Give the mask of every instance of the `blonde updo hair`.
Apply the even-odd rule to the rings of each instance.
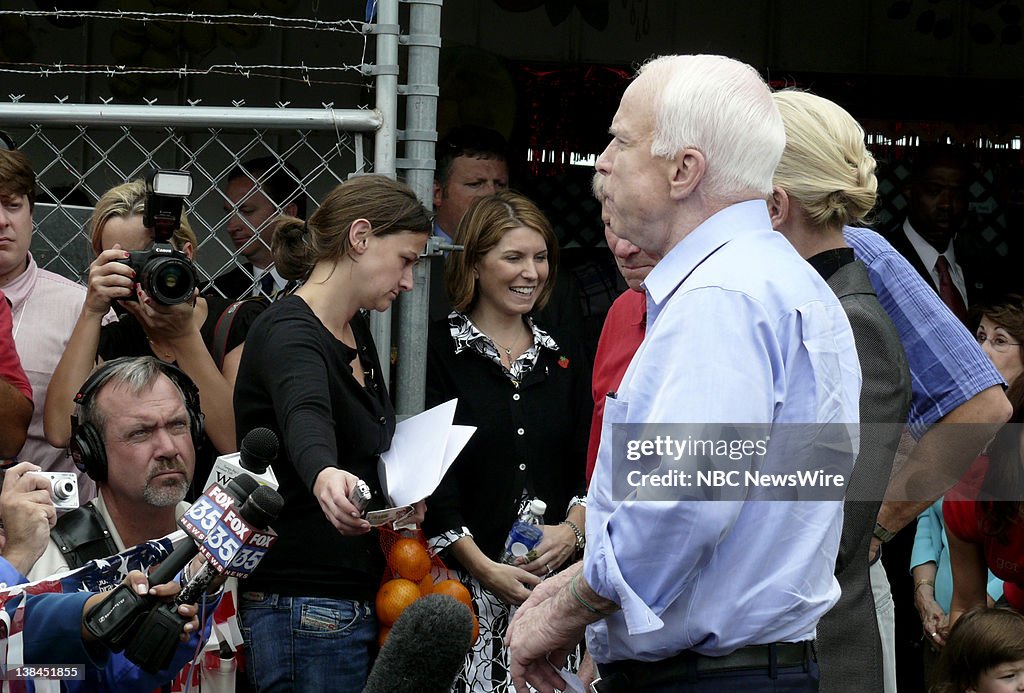
[[[434,226],[432,218],[411,189],[404,184],[378,174],[358,176],[340,184],[330,191],[319,207],[306,222],[295,217],[284,216],[279,219],[274,228],[272,247],[277,271],[286,279],[306,279],[319,261],[337,259],[348,254],[351,249],[349,229],[356,220],[364,219],[370,222],[372,235],[381,236],[403,232],[429,234]]]
[[[877,193],[876,162],[865,146],[864,131],[850,114],[833,102],[810,93],[796,90],[784,90],[772,94],[783,119],[786,136],[785,150],[774,175],[774,184],[782,188],[802,209],[814,227],[833,229],[844,225],[864,222],[876,203]]]
[[[90,234],[92,248],[97,256],[103,251],[102,234],[106,222],[113,218],[129,218],[137,215],[141,217],[145,211],[146,188],[145,180],[139,179],[110,188],[98,200],[90,220]],[[186,243],[191,243],[193,250],[193,261],[198,250],[198,239],[191,227],[186,214],[182,212],[179,228],[172,235],[170,243],[176,250],[183,251]]]

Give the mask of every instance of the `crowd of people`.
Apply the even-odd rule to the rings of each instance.
[[[31,162],[18,150],[0,149],[0,453],[7,466],[0,503],[5,530],[0,576],[9,586],[75,571],[169,535],[202,489],[217,456],[235,452],[246,432],[267,427],[282,443],[273,465],[284,505],[273,525],[279,539],[248,578],[226,589],[217,580],[196,604],[179,607],[185,624],[170,665],[157,675],[102,647],[81,620],[102,593],[123,581],[148,594],[144,576],[124,571],[24,614],[25,662],[78,656],[91,672],[72,691],[169,685],[208,640],[217,645],[214,610],[237,607],[246,684],[256,690],[363,690],[379,644],[373,600],[386,570],[381,540],[351,499],[358,483],[370,486],[370,510],[389,506],[376,466],[395,435],[396,415],[367,319],[413,288],[413,271],[432,233],[461,248],[434,260],[425,379],[428,407],[457,398],[454,422],[476,430],[432,495],[416,506],[411,521],[470,593],[480,631],[453,691],[561,691],[571,673],[598,691],[1001,691],[1024,680],[1024,485],[1020,441],[1024,402],[1024,299],[1001,264],[979,272],[963,231],[971,166],[956,146],[922,147],[908,183],[908,217],[884,237],[867,227],[877,196],[876,164],[860,126],[841,106],[806,91],[770,89],[752,67],[718,55],[663,56],[645,64],[622,97],[592,181],[608,247],[627,288],[610,308],[594,354],[583,336],[578,286],[559,267],[559,246],[551,222],[532,200],[510,189],[505,144],[495,132],[464,126],[439,143],[432,215],[407,185],[380,175],[360,175],[335,186],[308,215],[298,172],[273,158],[240,163],[227,179],[228,232],[245,262],[170,306],[148,293],[128,259],[160,239],[144,223],[148,184],[130,180],[103,193],[90,220],[94,257],[85,288],[38,267],[29,249],[36,184]],[[535,498],[545,501],[540,542],[526,558],[502,560],[506,534]],[[77,473],[81,507],[58,515],[40,471]],[[192,261],[199,242],[183,214],[168,243]],[[797,471],[818,471],[836,484],[775,482]],[[727,444],[721,451],[681,452],[694,440]],[[75,642],[55,653],[44,647],[57,633]],[[155,585],[154,598],[171,599],[176,587]],[[653,444],[670,438],[681,445],[666,452]]]

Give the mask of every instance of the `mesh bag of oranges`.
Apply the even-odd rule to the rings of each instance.
[[[473,642],[476,642],[479,629],[469,590],[450,573],[442,561],[430,551],[420,530],[398,532],[385,527],[379,527],[380,541],[387,564],[375,601],[376,610],[380,628],[378,642],[382,646],[391,627],[406,608],[416,600],[429,594],[446,594],[465,604],[473,614]]]

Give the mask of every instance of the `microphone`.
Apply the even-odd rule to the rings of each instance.
[[[278,516],[284,504],[283,497],[276,491],[266,486],[259,486],[239,508],[239,514],[243,520],[257,530],[266,530]],[[206,560],[200,569],[183,588],[175,600],[175,604],[189,604],[196,603],[217,576],[230,568],[235,559],[227,566],[222,566],[219,570],[215,563]],[[243,566],[250,573],[262,557],[262,553],[257,558],[252,552],[244,557]],[[236,556],[243,556],[242,552],[236,552]]]
[[[206,482],[206,489],[214,483],[223,486],[231,479],[243,473],[253,476],[260,484],[269,486],[276,490],[279,486],[276,476],[269,465],[277,458],[279,447],[278,437],[271,429],[261,427],[250,430],[244,437],[241,443],[239,452],[218,456]]]
[[[448,693],[461,670],[471,645],[473,625],[471,610],[464,604],[447,595],[433,594],[418,599],[404,610],[392,628],[371,670],[363,693],[394,693],[398,691],[416,691],[420,693]]]
[[[168,667],[179,644],[179,636],[188,620],[177,613],[179,604],[195,604],[218,575],[241,577],[250,574],[265,554],[276,535],[266,532],[269,524],[276,518],[284,504],[283,498],[274,490],[262,485],[254,491],[235,513],[229,508],[210,531],[202,548],[205,560],[201,569],[182,589],[177,598],[169,604],[161,604],[151,610],[136,630],[125,650],[126,657],[146,671],[154,674]]]
[[[166,583],[173,579],[182,569],[199,551],[199,547],[195,541],[184,541],[176,547],[168,557],[149,574],[149,581],[152,586]],[[242,505],[259,486],[258,482],[247,474],[241,474],[229,480],[223,485],[223,489],[234,501],[238,505]],[[205,494],[193,504],[178,523],[185,525],[185,518],[204,502]],[[186,531],[194,538],[200,541],[205,540],[205,533],[194,530],[190,527],[185,527]]]
[[[240,475],[227,484],[222,490],[217,486],[216,501],[212,497],[216,489],[210,489],[193,504],[179,522],[194,540],[181,543],[149,576],[150,585],[162,584],[172,580],[199,551],[196,541],[202,542],[205,538],[204,527],[212,528],[232,503],[241,503],[258,487],[258,483],[247,475]],[[122,583],[84,617],[84,625],[93,635],[113,651],[118,652],[124,648],[135,627],[151,608],[152,604],[148,597],[139,595]],[[189,516],[197,522],[189,522]]]

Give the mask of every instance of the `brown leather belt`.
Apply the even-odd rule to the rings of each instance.
[[[667,659],[651,662],[628,660],[598,666],[602,675],[593,688],[600,693],[615,693],[627,691],[641,691],[648,687],[674,682],[685,682],[701,675],[739,671],[762,670],[773,676],[776,669],[799,666],[807,668],[811,661],[817,661],[811,641],[794,643],[778,643],[746,646],[726,655],[718,657],[706,656],[690,651],[685,651]]]

